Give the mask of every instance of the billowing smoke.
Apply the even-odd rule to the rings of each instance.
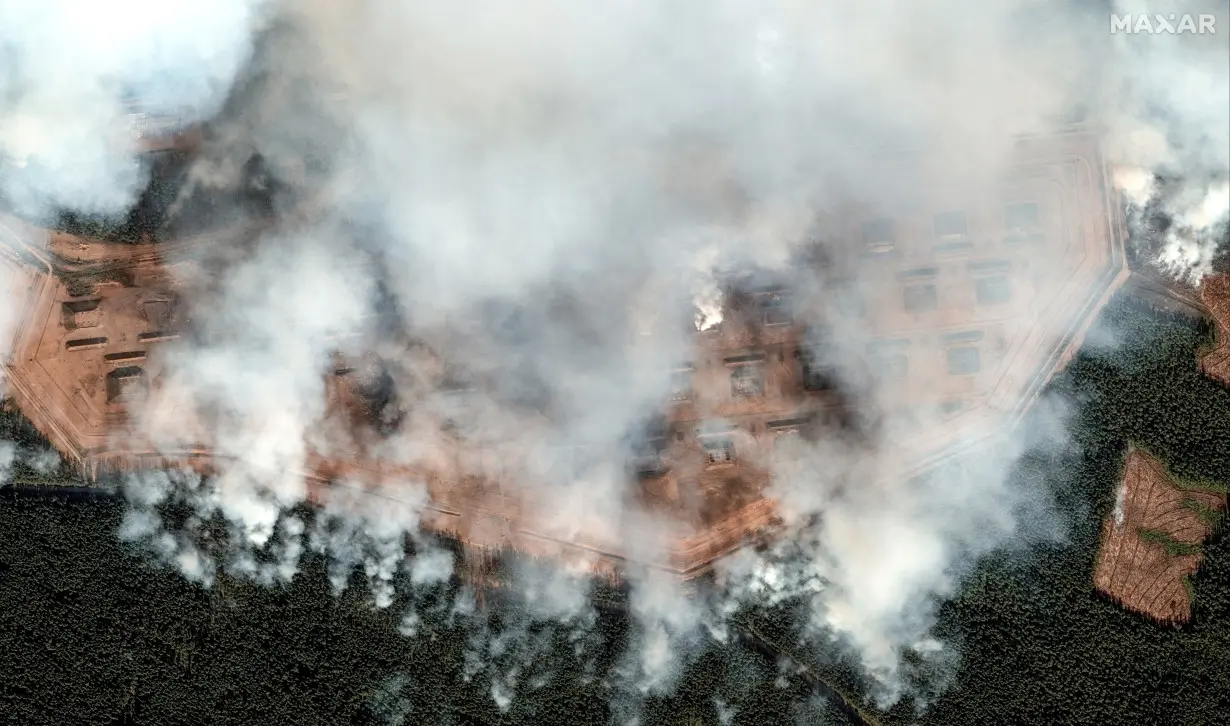
[[[89,213],[115,213],[130,204],[143,183],[128,123],[130,114],[181,108],[188,115],[211,115],[226,96],[231,82],[249,54],[251,35],[263,0],[227,0],[206,4],[175,0],[169,3],[129,0],[103,5],[76,0],[30,3],[19,0],[3,0],[0,7],[0,162],[9,166],[0,182],[0,196],[25,214],[42,215],[54,208],[67,207]],[[140,98],[140,109],[125,102]]]
[[[0,4],[0,30],[14,59],[1,69],[0,151],[8,162],[0,186],[9,203],[29,215],[67,206],[93,211],[123,208],[141,183],[132,154],[106,141],[123,114],[123,95],[190,107],[213,121],[172,223],[200,225],[200,198],[238,199],[257,191],[279,222],[256,240],[219,238],[207,252],[209,276],[184,282],[194,334],[169,352],[167,383],[142,413],[143,432],[168,451],[208,444],[225,464],[218,475],[134,474],[125,487],[133,507],[122,533],[205,584],[222,568],[272,583],[293,577],[300,553],[312,547],[331,556],[338,587],[360,565],[379,605],[389,604],[400,572],[425,589],[448,577],[456,563],[424,531],[433,469],[497,482],[548,537],[623,543],[634,560],[660,560],[678,525],[641,507],[620,465],[630,434],[660,408],[670,389],[669,372],[690,356],[685,330],[718,324],[728,272],[761,267],[791,276],[805,247],[817,242],[836,265],[857,253],[825,223],[852,207],[887,213],[921,203],[939,186],[972,197],[1001,179],[1020,133],[1041,132],[1079,103],[1105,127],[1119,182],[1140,202],[1156,197],[1156,175],[1183,180],[1164,202],[1179,225],[1158,261],[1185,276],[1207,270],[1208,233],[1226,213],[1226,46],[1206,37],[1109,34],[1110,8],[1076,10],[1064,2],[867,2],[836,7],[789,0],[700,2],[424,1],[157,3],[156,13],[136,1],[78,13],[70,2]],[[961,464],[902,488],[894,437],[939,421],[900,420],[857,355],[870,332],[849,322],[824,362],[866,405],[861,436],[836,435],[802,447],[773,483],[791,535],[765,553],[743,553],[722,567],[726,591],[693,597],[652,572],[629,572],[638,635],[619,673],[641,693],[667,688],[703,638],[724,638],[723,619],[742,602],[806,597],[819,643],[832,634],[851,644],[894,697],[900,651],[935,652],[929,617],[972,559],[1022,536],[1021,514],[1045,518],[1050,503],[1007,486],[1007,473],[1028,446],[1064,447],[1062,413],[1040,415]],[[357,449],[403,467],[372,496],[341,488],[321,493],[326,512],[311,526],[296,508],[308,498],[307,457]],[[331,425],[327,379],[340,356],[351,361],[380,433],[359,440]],[[590,612],[585,579],[526,570],[515,581],[545,609],[538,617],[584,623]],[[525,678],[515,657],[491,672],[493,699],[503,703]],[[869,279],[840,290],[799,278],[817,304],[844,292],[871,300],[883,295]],[[475,660],[498,662],[512,636],[476,635]],[[359,472],[353,488],[378,486]],[[412,609],[402,629],[416,632]]]
[[[17,213],[32,221],[50,221],[63,209],[89,215],[115,215],[129,208],[146,181],[137,156],[134,119],[142,115],[172,117],[181,125],[213,114],[225,98],[237,73],[248,57],[264,0],[227,0],[206,4],[175,0],[170,3],[129,0],[104,5],[76,0],[31,3],[20,0],[0,0],[0,203],[4,212]],[[0,360],[6,360],[19,309],[13,302],[20,282],[0,263]],[[0,236],[16,233],[0,219]],[[0,391],[5,383],[0,369]]]
[[[16,447],[12,442],[0,440],[0,487],[7,484],[12,467],[16,460],[17,453]]]
[[[19,281],[15,266],[8,264],[0,257],[0,363],[7,362],[11,353],[10,348],[18,321],[19,312],[16,305],[8,302],[16,298]],[[17,453],[15,444],[0,437],[0,486],[6,485]],[[5,368],[0,364],[0,405],[4,404],[5,380]],[[0,235],[8,234],[8,230],[0,222]]]
[[[1116,13],[1130,20],[1134,27],[1154,29],[1151,33],[1117,33],[1112,36],[1114,61],[1109,70],[1114,82],[1103,89],[1107,95],[1108,153],[1120,165],[1115,178],[1132,204],[1141,210],[1154,201],[1157,211],[1167,216],[1169,224],[1154,254],[1154,262],[1176,277],[1195,284],[1211,273],[1230,213],[1230,86],[1230,45],[1225,40],[1230,24],[1227,3],[1187,0],[1153,3],[1143,0],[1115,0]],[[1178,28],[1185,18],[1199,27],[1203,15],[1209,32],[1165,32],[1166,24],[1157,18],[1165,10],[1164,20]]]

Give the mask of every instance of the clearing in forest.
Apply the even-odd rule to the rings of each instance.
[[[1208,376],[1225,385],[1230,386],[1230,275],[1206,276],[1201,286],[1201,300],[1211,313],[1216,323],[1216,347],[1202,356],[1200,363],[1202,371]]]
[[[1226,506],[1226,494],[1185,485],[1181,488],[1156,458],[1133,448],[1129,451],[1114,511],[1103,524],[1102,542],[1094,574],[1094,587],[1128,609],[1165,623],[1185,623],[1191,616],[1192,594],[1188,578],[1198,569],[1201,559],[1201,544],[1214,530]]]

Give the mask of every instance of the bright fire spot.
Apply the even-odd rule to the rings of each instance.
[[[715,278],[713,272],[720,253],[717,245],[707,245],[698,250],[693,261],[693,268],[697,274],[694,280],[693,306],[695,310],[695,326],[698,331],[706,331],[714,328],[722,322],[724,302],[722,291]]]
[[[721,323],[723,318],[722,311],[722,296],[716,285],[708,286],[694,297],[693,301],[696,311],[695,320],[696,330],[703,331],[713,329]]]

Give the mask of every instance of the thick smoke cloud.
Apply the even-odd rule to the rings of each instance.
[[[79,0],[53,0],[33,3],[22,0],[0,1],[0,161],[10,167],[0,181],[0,196],[27,215],[42,216],[60,206],[91,213],[116,213],[130,204],[143,183],[139,164],[125,141],[131,132],[126,126],[126,98],[139,98],[152,112],[186,108],[206,117],[214,112],[249,53],[251,33],[263,0],[220,0],[208,3],[131,0],[102,4]]]
[[[1115,0],[1116,12],[1138,18],[1163,12],[1179,17],[1213,14],[1215,34],[1114,34],[1111,84],[1106,85],[1109,154],[1120,165],[1115,178],[1134,205],[1143,209],[1152,199],[1171,222],[1155,259],[1165,271],[1194,284],[1211,272],[1230,212],[1230,45],[1226,41],[1230,20],[1227,3],[1180,0],[1158,4],[1140,0]],[[1159,176],[1169,182],[1161,186],[1156,182]]]
[[[15,445],[8,441],[0,441],[0,487],[7,484],[13,464],[16,460],[16,449]]]
[[[490,476],[527,502],[546,535],[632,542],[634,559],[659,557],[675,526],[638,507],[619,465],[628,433],[661,406],[672,366],[689,356],[681,329],[694,317],[707,326],[721,310],[720,269],[763,267],[788,272],[804,242],[832,235],[824,223],[852,207],[887,212],[926,202],[932,188],[973,195],[995,184],[1010,161],[1017,133],[1041,132],[1078,102],[1103,126],[1120,184],[1142,202],[1154,194],[1154,174],[1183,180],[1165,201],[1179,225],[1160,262],[1183,276],[1207,270],[1207,234],[1226,211],[1227,87],[1225,37],[1110,36],[1108,6],[1091,9],[1044,1],[819,4],[796,1],[643,2],[475,1],[452,5],[422,1],[159,3],[157,15],[135,2],[84,13],[68,1],[32,5],[0,4],[0,31],[15,60],[0,67],[0,151],[9,162],[0,191],[28,215],[67,205],[92,211],[121,209],[140,183],[134,158],[106,140],[122,116],[120,97],[130,89],[156,104],[187,104],[216,119],[181,203],[239,188],[255,152],[274,183],[278,231],[209,250],[212,276],[187,289],[196,336],[170,353],[167,392],[141,413],[146,432],[169,451],[206,441],[229,463],[215,479],[166,474],[134,475],[125,487],[133,507],[121,533],[206,584],[223,568],[272,583],[291,578],[308,547],[330,555],[338,588],[361,565],[379,605],[391,604],[399,572],[426,588],[448,577],[456,563],[422,532],[427,482],[409,480],[370,496],[331,491],[319,531],[291,511],[309,495],[301,472],[307,453],[356,444],[328,427],[325,379],[336,353],[380,363],[396,394],[388,438],[362,442],[384,458],[411,465],[449,460],[464,473]],[[665,689],[703,639],[724,637],[723,619],[741,602],[803,597],[811,602],[817,643],[833,634],[853,646],[893,698],[901,649],[938,652],[928,633],[933,603],[951,593],[971,559],[1023,536],[1056,536],[1021,523],[1046,518],[1050,502],[1007,486],[1008,472],[1030,445],[1064,449],[1062,409],[1047,409],[964,463],[905,490],[893,485],[895,420],[853,351],[870,332],[851,327],[828,361],[866,400],[881,434],[859,443],[836,437],[799,452],[774,485],[793,535],[763,554],[744,553],[724,566],[725,591],[695,598],[652,573],[629,572],[637,637],[619,673],[635,693]],[[582,578],[526,570],[516,581],[545,610],[534,617],[584,624],[592,614]],[[524,682],[515,658],[488,674],[498,703]],[[489,633],[476,636],[475,661],[495,663],[515,637]],[[471,443],[455,452],[440,431],[446,423]],[[210,547],[218,520],[227,524],[229,548]],[[852,252],[835,240],[824,251],[840,261]],[[169,504],[188,514],[170,523],[160,514]],[[837,292],[808,280],[817,302]],[[871,281],[856,281],[857,294],[879,296]],[[402,627],[415,632],[413,608]]]
[[[18,282],[14,267],[0,264],[0,362],[7,362],[11,353],[10,348],[18,321],[16,306],[6,302],[15,297]],[[0,438],[0,486],[7,484],[17,453],[15,444]],[[0,402],[4,400],[5,381],[4,368],[0,366]],[[0,235],[7,234],[7,229],[0,225]]]

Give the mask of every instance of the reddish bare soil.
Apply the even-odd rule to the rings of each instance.
[[[1201,288],[1201,299],[1216,321],[1217,329],[1216,339],[1217,343],[1214,349],[1203,356],[1200,362],[1201,368],[1206,375],[1230,387],[1230,275],[1218,275],[1205,278]]]
[[[211,305],[216,281],[206,260],[242,256],[259,227],[219,230],[231,242],[217,246],[204,237],[159,244],[121,245],[43,230],[0,216],[0,264],[15,271],[14,299],[21,309],[11,356],[1,364],[18,406],[61,452],[89,473],[178,466],[213,472],[212,434],[219,426],[193,390],[166,373],[174,358],[163,353],[180,334],[188,340],[194,305]],[[935,465],[968,439],[977,439],[1002,423],[1004,412],[1025,410],[1051,375],[1072,355],[1096,312],[1127,277],[1120,221],[1102,192],[1107,182],[1094,136],[1066,135],[1020,145],[1022,171],[999,192],[970,202],[972,225],[946,254],[974,255],[974,236],[1004,240],[995,260],[952,263],[979,277],[988,271],[1013,278],[1016,292],[986,316],[967,305],[979,289],[973,276],[962,283],[971,299],[948,297],[933,310],[906,312],[898,300],[866,300],[870,325],[891,349],[904,342],[917,352],[887,357],[906,384],[893,394],[897,405],[929,411],[956,404],[943,424],[900,438],[879,476],[907,476]],[[667,431],[646,462],[643,500],[654,517],[671,524],[670,561],[647,563],[683,578],[695,577],[720,557],[776,526],[777,505],[767,497],[779,436],[821,432],[848,415],[849,397],[821,384],[824,371],[809,369],[807,327],[818,321],[791,313],[790,295],[767,278],[728,282],[721,325],[696,334],[692,359],[672,376],[678,385],[664,414]],[[398,482],[421,481],[429,492],[424,525],[466,542],[476,550],[516,549],[535,556],[562,557],[612,570],[626,567],[628,552],[657,550],[641,542],[630,543],[602,511],[565,521],[563,505],[504,484],[543,475],[517,452],[475,446],[442,421],[405,448],[395,439],[377,441],[350,367],[343,360],[326,379],[330,415],[307,437],[313,442],[304,473],[314,496],[348,491],[347,483],[397,503]],[[887,259],[867,259],[839,275],[857,277],[863,266],[915,275],[933,291],[940,267],[899,269],[898,252],[933,254],[932,222],[922,217],[890,229]],[[713,168],[690,190],[699,205],[739,206],[724,169]],[[1034,209],[1024,237],[1001,224],[995,196],[1005,203],[1025,199]],[[979,364],[963,372],[945,367],[943,348],[960,340]],[[823,222],[837,234],[862,235],[857,219],[869,210],[848,209]],[[584,451],[560,452],[557,478],[586,463]],[[328,194],[300,206],[294,217],[311,218],[329,204]],[[380,454],[401,449],[423,452],[412,461],[387,461]],[[191,147],[199,136],[180,136],[173,143]],[[821,300],[804,301],[804,309],[819,309]]]
[[[1116,511],[1103,524],[1102,544],[1094,573],[1094,588],[1130,609],[1161,622],[1185,623],[1191,616],[1191,601],[1183,579],[1197,571],[1201,561],[1201,554],[1173,555],[1168,553],[1164,544],[1140,537],[1142,530],[1165,534],[1178,544],[1198,545],[1211,534],[1211,527],[1186,505],[1184,500],[1192,500],[1219,511],[1225,511],[1226,501],[1224,494],[1178,489],[1160,462],[1147,454],[1134,450],[1129,453],[1121,486],[1122,518],[1117,521]]]

